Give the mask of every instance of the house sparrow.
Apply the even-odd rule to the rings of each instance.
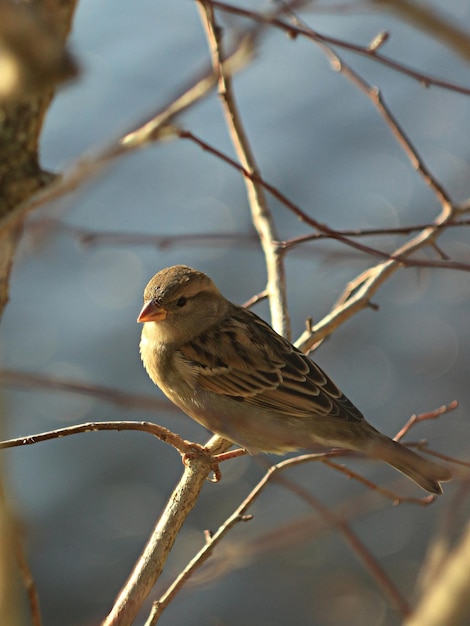
[[[144,290],[144,304],[137,321],[144,322],[140,345],[141,358],[150,377],[173,403],[206,428],[237,444],[250,452],[284,453],[299,449],[313,449],[319,446],[345,448],[385,461],[429,492],[436,494],[442,493],[440,482],[450,481],[451,474],[445,467],[422,457],[377,431],[319,367],[254,313],[226,300],[207,275],[184,265],[177,265],[158,272],[150,281]]]

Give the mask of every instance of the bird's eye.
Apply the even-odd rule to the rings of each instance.
[[[187,300],[187,298],[183,296],[182,296],[176,301],[176,305],[179,307],[182,307],[186,304]]]

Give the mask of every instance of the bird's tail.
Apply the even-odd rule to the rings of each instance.
[[[446,482],[452,479],[452,473],[445,467],[435,462],[429,460],[419,455],[397,442],[381,434],[375,440],[368,453],[372,456],[380,459],[392,466],[427,491],[434,494],[442,494],[441,482]]]

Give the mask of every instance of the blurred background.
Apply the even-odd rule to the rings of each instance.
[[[158,269],[180,262],[209,273],[226,297],[241,304],[266,286],[265,260],[254,237],[242,176],[190,142],[176,141],[151,146],[118,161],[78,191],[30,215],[12,275],[10,300],[1,327],[1,367],[163,399],[142,368],[138,352],[140,329],[136,321],[145,284]],[[235,77],[234,85],[240,111],[263,177],[316,219],[338,229],[395,227],[431,222],[440,209],[436,199],[412,166],[370,101],[330,65],[314,43],[267,28],[252,63]],[[143,433],[101,431],[1,452],[9,496],[20,523],[46,626],[86,626],[100,623],[109,610],[183,470],[179,456],[171,448]],[[470,278],[466,272],[410,268],[399,271],[373,298],[379,310],[367,309],[345,323],[313,356],[376,427],[393,436],[413,413],[426,412],[457,398],[460,408],[443,418],[415,428],[409,439],[428,438],[431,447],[446,454],[468,459],[470,346]],[[270,486],[253,508],[254,520],[234,528],[200,576],[178,596],[159,622],[165,625],[308,625],[393,626],[401,621],[369,573],[333,529],[327,529],[307,505],[281,486]],[[50,108],[41,147],[43,167],[58,172],[112,142],[170,101],[209,66],[207,44],[194,2],[109,1],[80,1],[70,42],[83,71],[78,81],[61,89]],[[418,572],[429,544],[453,511],[452,532],[456,534],[470,507],[464,499],[456,509],[457,486],[453,483],[432,507],[396,506],[327,468],[310,464],[291,471],[289,476],[334,510],[342,506],[354,530],[411,603],[415,597]],[[457,202],[470,196],[469,96],[421,84],[365,57],[338,51],[370,84],[376,85],[430,169]],[[365,4],[312,3],[301,17],[317,32],[366,47],[381,30],[391,33],[382,54],[424,73],[470,88],[469,64],[427,35]],[[83,395],[6,386],[2,396],[7,437],[28,435],[84,422],[103,420],[151,420],[201,444],[210,434],[176,410],[127,409]],[[351,279],[377,261],[334,242],[323,241],[297,248],[285,257],[294,340],[304,330],[306,318],[322,319]],[[205,487],[178,540],[162,579],[149,600],[154,600],[204,542],[203,529],[216,530],[262,476],[269,458],[240,458],[223,465],[223,482]],[[178,123],[226,153],[233,153],[215,92],[178,119]],[[354,461],[350,467],[401,493],[420,495],[398,474],[378,464]],[[453,260],[470,261],[469,229],[453,227],[440,237],[440,246]],[[282,240],[311,232],[285,208],[268,198]],[[445,3],[446,18],[469,30],[470,1],[456,0]],[[205,233],[234,234],[234,239],[196,244],[177,237]],[[238,34],[250,22],[218,13],[227,35]],[[365,244],[392,251],[405,238],[388,236],[366,239]],[[86,243],[79,238],[83,231],[133,235],[133,240],[105,238]],[[248,2],[249,9],[273,10],[278,4]],[[270,319],[265,302],[255,312]],[[157,245],[160,237],[171,237],[167,246]],[[420,258],[435,258],[429,249]]]

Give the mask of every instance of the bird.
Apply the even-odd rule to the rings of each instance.
[[[150,378],[176,406],[201,425],[253,454],[262,453],[284,454],[292,451],[322,448],[339,448],[362,453],[368,457],[384,461],[432,494],[442,494],[441,483],[451,479],[450,471],[442,465],[421,456],[375,429],[325,372],[311,359],[274,330],[270,325],[253,312],[226,299],[206,274],[185,265],[176,265],[161,270],[151,278],[144,290],[144,304],[136,321],[143,324],[140,343],[140,353],[143,364]]]

